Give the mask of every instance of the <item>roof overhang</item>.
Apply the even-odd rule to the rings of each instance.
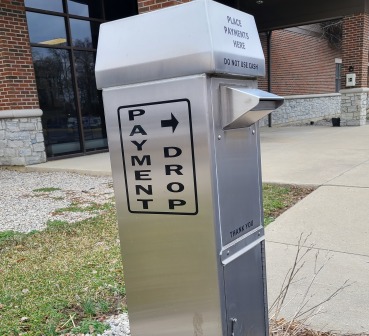
[[[369,12],[369,0],[222,0],[220,2],[230,5],[254,16],[257,24],[259,32],[296,26],[318,22],[340,18],[347,15]]]

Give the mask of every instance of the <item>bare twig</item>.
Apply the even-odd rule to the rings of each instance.
[[[353,282],[349,282],[349,280],[346,280],[343,285],[342,285],[329,296],[325,299],[320,302],[307,310],[302,312],[296,316],[297,319],[302,316],[312,311],[318,307],[329,301],[339,294],[340,292],[355,283]]]
[[[311,233],[304,238],[303,234],[300,235],[297,246],[297,250],[294,261],[292,266],[287,273],[282,284],[281,289],[279,294],[271,306],[269,310],[270,311],[274,310],[274,318],[277,320],[280,312],[282,308],[291,284],[295,282],[295,278],[300,272],[303,268],[305,264],[303,260],[309,252],[313,249],[314,245],[309,245],[303,253],[302,248],[306,246],[307,241],[311,234]]]
[[[354,283],[346,280],[341,286],[328,296],[311,307],[307,307],[316,294],[311,293],[316,280],[332,257],[327,253],[322,264],[319,266],[319,251],[315,254],[313,275],[309,281],[298,306],[291,320],[287,321],[282,318],[278,318],[282,310],[295,299],[297,295],[285,302],[291,285],[303,280],[296,277],[305,266],[305,258],[314,248],[314,244],[306,245],[311,233],[305,237],[301,234],[298,241],[296,253],[292,267],[288,271],[285,276],[278,296],[270,307],[269,312],[271,316],[270,323],[270,335],[275,336],[338,336],[337,333],[310,330],[307,327],[316,316],[323,313],[323,305],[331,300],[348,287]]]

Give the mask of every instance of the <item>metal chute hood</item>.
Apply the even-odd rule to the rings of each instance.
[[[276,109],[283,104],[284,98],[271,93],[256,89],[238,87],[222,86],[221,88],[222,104],[222,124],[224,130],[248,127],[252,125]]]

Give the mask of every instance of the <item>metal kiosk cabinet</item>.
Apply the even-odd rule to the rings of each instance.
[[[255,336],[268,334],[268,324],[264,254],[264,242],[258,120],[282,104],[282,98],[257,89],[256,75],[264,75],[264,58],[253,16],[208,0],[200,0],[162,10],[101,25],[96,66],[97,86],[103,89],[103,95],[116,200],[131,330],[133,336]]]

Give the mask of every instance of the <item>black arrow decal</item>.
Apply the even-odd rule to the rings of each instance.
[[[161,127],[172,127],[173,134],[179,122],[178,121],[172,113],[171,114],[171,119],[167,120],[162,120],[161,123]]]

